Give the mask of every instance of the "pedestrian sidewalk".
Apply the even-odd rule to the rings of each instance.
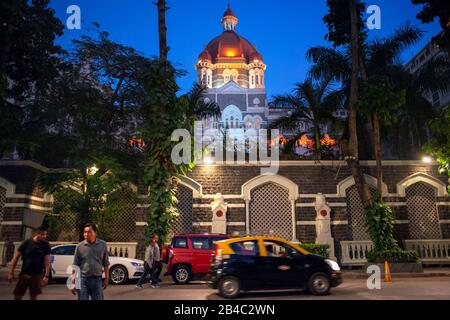
[[[421,273],[392,273],[392,278],[415,278],[438,277],[450,277],[450,267],[428,267],[422,269],[425,270]],[[342,270],[343,277],[349,279],[367,279],[368,275],[365,269],[355,269],[353,270]]]

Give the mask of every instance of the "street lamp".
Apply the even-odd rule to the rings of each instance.
[[[430,164],[432,162],[432,158],[428,156],[424,156],[422,159],[423,162],[427,164]]]
[[[214,163],[213,158],[212,158],[209,156],[205,156],[203,160],[203,163],[207,165],[210,165]]]

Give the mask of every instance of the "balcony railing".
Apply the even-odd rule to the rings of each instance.
[[[341,263],[344,266],[362,266],[367,262],[366,255],[373,247],[372,241],[340,241],[342,254]]]
[[[421,260],[425,264],[450,264],[450,239],[446,240],[404,240],[406,250],[413,250],[417,251]]]

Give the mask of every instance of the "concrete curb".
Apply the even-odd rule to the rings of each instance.
[[[395,273],[391,274],[393,279],[398,278],[421,278],[442,277],[450,277],[450,272],[425,272],[423,273]],[[370,276],[369,275],[364,273],[348,273],[344,272],[343,275],[343,279],[366,279]],[[384,276],[384,273],[382,273],[382,276]]]

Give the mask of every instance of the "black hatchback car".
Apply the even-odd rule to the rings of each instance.
[[[210,272],[209,284],[211,288],[218,289],[220,296],[230,299],[236,298],[242,291],[269,290],[301,289],[306,290],[315,295],[328,295],[332,287],[336,287],[342,283],[342,278],[339,266],[336,262],[310,253],[284,239],[272,237],[259,236],[253,237],[235,238],[217,242]]]

